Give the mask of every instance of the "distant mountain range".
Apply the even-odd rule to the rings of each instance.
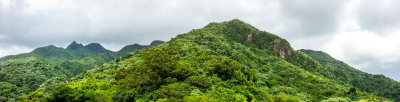
[[[23,96],[34,90],[38,89],[41,85],[46,84],[50,84],[55,85],[54,81],[59,82],[66,81],[70,78],[104,63],[112,60],[117,57],[136,50],[159,45],[165,42],[157,40],[148,45],[140,45],[136,44],[132,45],[128,45],[119,51],[115,52],[108,50],[98,43],[91,43],[84,46],[74,41],[66,48],[62,48],[51,45],[34,49],[33,52],[16,55],[7,56],[0,59],[0,91],[0,98],[0,102],[7,100],[22,100],[22,96]]]

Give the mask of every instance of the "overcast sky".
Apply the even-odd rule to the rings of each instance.
[[[135,43],[142,44],[148,44],[154,40],[162,40],[167,41],[179,34],[200,28],[211,22],[220,22],[238,18],[262,30],[276,34],[288,40],[295,49],[307,49],[320,50],[328,53],[332,56],[349,64],[360,70],[375,74],[383,74],[396,80],[400,81],[400,0],[0,0],[0,57],[8,55],[30,52],[35,48],[52,44],[61,47],[65,47],[74,40],[84,44],[92,42],[99,42],[108,49],[116,51],[126,45]]]

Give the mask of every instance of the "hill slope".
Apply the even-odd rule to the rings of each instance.
[[[18,55],[7,56],[0,59],[0,102],[5,101],[22,100],[22,97],[32,91],[37,90],[41,86],[45,85],[50,86],[56,86],[57,84],[67,80],[70,78],[95,67],[96,65],[100,65],[106,62],[111,61],[115,57],[126,53],[128,52],[113,52],[106,49],[97,43],[92,43],[85,46],[74,41],[65,49],[56,47],[52,45],[38,48],[29,53],[22,54]],[[144,45],[137,45],[140,46],[145,46],[140,48],[130,49],[132,51],[150,46]],[[124,47],[129,49],[129,47]]]
[[[357,90],[349,86],[313,73],[322,70],[322,66],[302,52],[293,50],[287,41],[275,35],[257,29],[239,20],[236,19],[231,21],[219,23],[212,23],[201,29],[193,30],[185,34],[179,35],[168,42],[155,47],[139,50],[134,53],[127,54],[108,63],[104,64],[76,77],[72,80],[59,85],[55,89],[47,88],[49,91],[38,90],[25,97],[25,100],[38,101],[119,101],[123,102],[132,101],[148,101],[152,100],[157,101],[217,101],[221,102],[234,101],[260,101],[264,102],[273,101],[286,101],[290,102],[305,101],[356,101],[360,100],[375,101],[387,101],[387,99],[368,93]]]
[[[305,53],[317,61],[322,65],[324,69],[323,70],[325,71],[318,72],[329,78],[334,79],[343,83],[351,85],[355,87],[356,87],[362,91],[373,93],[379,96],[387,97],[396,101],[400,101],[400,83],[393,80],[382,75],[374,75],[360,71],[348,65],[341,61],[335,59],[325,53],[320,51],[306,50],[299,50]]]
[[[152,44],[149,45],[142,45],[136,44],[128,45],[124,47],[117,52],[117,56],[123,55],[127,53],[132,52],[139,49],[148,48],[148,47],[160,45],[160,44],[165,43],[164,41],[156,40],[150,43]]]

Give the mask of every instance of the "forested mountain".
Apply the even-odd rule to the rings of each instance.
[[[104,48],[100,44],[96,43],[92,43],[85,46],[74,41],[66,48],[62,48],[56,47],[52,45],[35,49],[32,52],[18,55],[7,56],[0,59],[0,102],[5,101],[22,100],[22,97],[30,92],[38,89],[41,85],[45,85],[48,87],[52,86],[56,86],[58,83],[66,81],[75,76],[81,73],[93,68],[97,65],[100,65],[113,59],[117,56],[139,49],[150,47],[147,45],[136,45],[142,47],[136,48],[130,48],[130,46],[123,47],[127,49],[125,52],[113,52]],[[159,43],[161,41],[154,41]]]
[[[124,47],[120,50],[117,52],[117,56],[118,56],[131,52],[136,50],[145,48],[153,46],[156,46],[161,44],[165,42],[164,41],[158,40],[153,40],[155,41],[151,42],[151,44],[147,46],[148,45],[140,45],[138,44],[128,45]]]
[[[24,101],[66,101],[70,102],[79,101],[94,101],[98,102],[111,101],[123,102],[134,101],[155,101],[159,102],[170,101],[174,101],[201,102],[206,101],[217,102],[256,101],[267,102],[271,101],[280,102],[322,101],[327,102],[368,101],[376,102],[389,101],[388,97],[376,96],[368,91],[348,83],[346,78],[336,78],[345,72],[338,72],[332,71],[333,77],[327,76],[330,71],[325,69],[340,70],[339,67],[327,67],[326,63],[319,59],[315,60],[310,57],[301,51],[295,51],[286,40],[267,32],[258,30],[254,27],[239,20],[235,20],[219,23],[211,23],[201,29],[196,29],[184,34],[181,34],[167,42],[157,46],[145,49],[137,50],[133,53],[128,53],[109,62],[98,66],[84,73],[80,74],[65,82],[55,81],[62,84],[53,85],[45,83],[39,89],[24,96]]]
[[[320,51],[306,50],[302,49],[300,51],[305,53],[312,58],[317,61],[323,66],[323,70],[317,73],[319,73],[323,75],[328,78],[336,80],[342,83],[347,84],[353,86],[362,91],[373,93],[376,95],[386,97],[394,100],[398,102],[400,101],[400,83],[384,76],[382,75],[374,75],[360,71],[352,67],[341,61],[337,60],[333,58],[329,55],[325,53]]]

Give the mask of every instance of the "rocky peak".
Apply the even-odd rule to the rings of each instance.
[[[75,41],[74,41],[65,49],[75,50],[83,47],[83,45],[81,44],[79,44]]]

